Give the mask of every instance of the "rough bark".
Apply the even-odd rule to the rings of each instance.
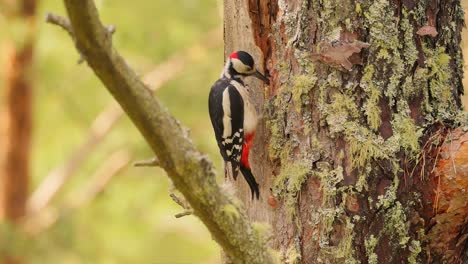
[[[269,223],[274,231],[270,246],[280,251],[283,263],[460,263],[467,248],[468,196],[462,190],[467,188],[466,145],[463,140],[467,127],[466,114],[461,113],[460,100],[462,71],[462,58],[459,44],[464,15],[459,1],[418,1],[258,0],[225,0],[225,54],[238,50],[245,50],[253,54],[259,67],[271,74],[271,85],[262,89],[257,82],[249,83],[263,118],[257,133],[251,160],[254,174],[261,186],[261,200],[250,201],[250,192],[243,181],[238,181],[239,196],[247,205],[250,219]],[[448,142],[459,142],[457,151],[443,157]],[[453,131],[459,125],[461,130]]]
[[[99,19],[96,7],[92,0],[64,0],[65,5],[72,26],[75,43],[82,56],[118,102],[142,134],[159,159],[161,167],[166,171],[177,189],[181,192],[192,207],[194,214],[200,218],[229,257],[239,263],[273,263],[273,258],[265,243],[263,229],[257,226],[252,226],[242,208],[236,201],[234,197],[217,185],[211,162],[203,155],[196,150],[181,126],[153,96],[150,91],[141,81],[112,46],[110,36]]]

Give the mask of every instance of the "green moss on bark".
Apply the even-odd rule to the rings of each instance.
[[[379,239],[374,236],[375,235],[370,235],[370,237],[365,240],[365,246],[367,258],[369,264],[378,264],[378,257],[376,253],[375,254],[375,249],[379,240]]]
[[[318,78],[315,76],[313,68],[310,69],[311,72],[306,74],[297,75],[292,78],[293,85],[292,90],[292,98],[297,112],[302,112],[303,106],[311,105],[309,93],[314,86]]]
[[[406,216],[405,212],[400,202],[397,202],[386,211],[385,218],[385,230],[388,235],[395,241],[396,241],[401,248],[406,248],[407,245],[410,239],[409,232],[409,223]]]
[[[300,264],[301,262],[302,256],[300,252],[300,248],[297,247],[297,243],[292,243],[292,244],[288,249],[286,253],[285,259],[285,263],[290,264]]]
[[[435,49],[430,49],[425,46],[424,50],[426,57],[426,65],[429,70],[427,77],[429,80],[429,94],[428,98],[429,111],[433,112],[432,114],[437,119],[446,120],[450,120],[461,110],[457,107],[453,97],[452,88],[452,71],[450,67],[450,63],[451,59],[450,55],[446,52],[444,47],[438,47]]]
[[[287,40],[276,38],[279,43],[287,43],[285,54],[290,54],[289,65],[295,70],[280,68],[280,86],[274,99],[268,103],[273,106],[272,116],[267,123],[272,136],[269,147],[269,156],[281,165],[281,170],[274,183],[274,193],[284,200],[288,210],[294,215],[297,205],[297,196],[305,182],[311,177],[320,179],[322,207],[313,209],[310,222],[319,229],[320,261],[327,262],[342,260],[342,255],[353,256],[353,225],[366,218],[359,215],[347,216],[345,203],[347,195],[367,195],[369,209],[375,211],[385,227],[382,231],[367,238],[366,247],[369,263],[378,263],[376,250],[382,237],[389,237],[393,247],[407,253],[408,261],[417,261],[421,243],[410,233],[407,208],[413,208],[414,204],[404,204],[398,200],[400,179],[403,175],[401,160],[416,160],[420,152],[423,129],[436,120],[454,120],[459,112],[453,97],[453,83],[454,71],[449,68],[459,62],[458,53],[449,52],[433,38],[416,35],[417,28],[427,23],[427,3],[422,1],[413,6],[403,4],[398,7],[386,0],[350,2],[313,0],[301,2],[302,7],[290,5],[284,1],[280,1],[279,8],[288,9],[280,14]],[[359,39],[372,45],[360,54],[363,60],[362,67],[353,66],[353,71],[344,73],[334,69],[321,62],[310,62],[310,54],[316,54],[321,42],[340,43],[344,33],[356,33]],[[395,178],[393,182],[378,198],[375,191],[378,184],[386,182],[382,174]],[[329,236],[342,227],[339,242],[333,243]],[[345,178],[351,181],[357,178],[357,183],[343,186]],[[306,155],[314,145],[318,146],[312,155]],[[446,44],[453,40],[443,35],[442,39]],[[339,146],[338,152],[324,151]],[[455,25],[450,31],[453,37],[457,29]],[[312,17],[315,23],[304,23]],[[310,65],[315,65],[312,71],[306,71]],[[291,6],[302,10],[296,13]],[[319,129],[310,124],[320,124]],[[339,145],[344,138],[345,146]],[[328,140],[322,135],[328,133]],[[306,44],[314,43],[312,48]]]
[[[420,241],[414,240],[412,240],[411,243],[410,247],[409,245],[410,254],[408,257],[408,263],[411,264],[416,264],[421,263],[418,259],[419,254],[422,252],[422,249]]]
[[[366,102],[365,102],[363,106],[363,110],[367,118],[367,122],[369,126],[372,130],[377,131],[380,126],[381,122],[380,113],[381,115],[381,110],[378,104],[381,97],[381,91],[374,85],[373,78],[375,70],[374,65],[370,65],[365,68],[363,76],[361,79],[360,85],[366,93],[368,98]]]
[[[274,180],[273,187],[273,193],[275,196],[285,200],[290,216],[293,217],[296,215],[297,207],[297,203],[298,195],[301,189],[303,184],[311,173],[311,164],[305,160],[301,161],[288,161],[282,165],[281,172]]]
[[[414,157],[418,153],[420,149],[420,145],[419,140],[421,138],[423,129],[415,125],[414,120],[404,114],[399,113],[394,115],[394,117],[391,123],[394,130],[395,135],[398,139],[399,144],[405,151],[410,157]]]

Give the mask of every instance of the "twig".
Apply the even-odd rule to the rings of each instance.
[[[160,165],[160,163],[157,157],[155,157],[153,158],[134,162],[133,165],[135,167],[159,167]]]
[[[174,193],[170,193],[169,195],[172,199],[173,201],[179,205],[184,209],[189,209],[190,207],[185,200],[179,197]]]
[[[74,40],[75,38],[72,27],[70,22],[67,18],[51,13],[47,13],[45,19],[47,23],[50,23],[58,26],[65,30]]]
[[[193,211],[189,210],[185,211],[184,211],[175,215],[176,218],[180,218],[185,216],[192,215]]]
[[[175,215],[176,218],[180,218],[184,216],[190,215],[194,212],[193,211],[190,206],[185,199],[176,195],[175,191],[176,189],[171,180],[169,180],[170,182],[169,196],[170,196],[172,200],[184,209],[184,211]],[[155,156],[154,158],[137,162],[136,162],[132,165],[136,166],[160,166],[159,160]]]
[[[84,62],[85,60],[83,53],[80,50],[77,44],[73,29],[70,22],[67,18],[51,13],[47,13],[46,16],[46,22],[49,23],[56,25],[67,31],[67,32],[73,40],[77,49],[80,54],[80,57],[77,63],[80,64]],[[107,39],[108,37],[111,41],[112,34],[116,32],[116,28],[114,25],[110,25],[106,27],[106,31]]]
[[[78,51],[80,56],[77,62],[79,64],[83,63],[85,60],[84,56],[77,44],[73,29],[70,22],[67,18],[51,13],[47,13],[46,15],[46,19],[45,19],[47,23],[50,23],[58,26],[65,30],[70,36],[74,42],[75,45]]]
[[[194,212],[193,211],[190,206],[185,199],[182,198],[178,196],[173,192],[171,191],[169,195],[175,203],[176,203],[181,206],[184,210],[184,211],[175,215],[176,218],[180,218],[184,216],[190,215]]]

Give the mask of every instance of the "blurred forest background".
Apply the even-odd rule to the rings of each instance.
[[[204,226],[193,216],[177,219],[173,216],[182,210],[167,194],[171,184],[161,169],[131,167],[131,162],[153,156],[143,139],[125,116],[119,118],[119,111],[108,92],[85,64],[77,64],[79,56],[68,35],[61,28],[44,23],[46,11],[65,15],[62,1],[43,0],[38,2],[36,38],[34,50],[34,62],[30,75],[33,85],[33,119],[30,185],[31,199],[46,196],[51,184],[44,180],[61,176],[64,183],[46,206],[36,205],[42,212],[30,226],[32,236],[15,231],[4,221],[0,227],[0,256],[5,254],[21,256],[28,263],[219,263],[219,249]],[[117,26],[117,30],[113,37],[113,43],[130,64],[156,92],[157,96],[176,118],[190,130],[195,144],[213,160],[219,172],[222,166],[212,132],[207,110],[207,96],[211,85],[218,76],[223,65],[222,22],[222,0],[166,0],[150,1],[96,0],[103,22]],[[6,61],[5,54],[12,42],[19,41],[18,32],[24,31],[24,24],[7,19],[0,10],[0,61]],[[0,100],[4,102],[5,66],[0,64]],[[468,54],[468,37],[463,40],[464,54]],[[468,8],[468,0],[463,0],[464,8]],[[464,104],[468,106],[468,96],[464,97]],[[34,191],[44,189],[46,194]]]
[[[61,28],[44,22],[45,13],[51,12],[66,16],[62,1],[52,0],[40,0],[37,12],[37,35],[34,51],[34,64],[31,74],[33,85],[33,124],[30,192],[34,193],[51,173],[74,157],[73,163],[78,164],[76,170],[65,173],[69,177],[50,204],[52,209],[58,209],[59,219],[48,227],[40,227],[31,240],[28,236],[14,235],[4,222],[0,230],[0,255],[8,251],[27,258],[27,263],[219,263],[219,249],[202,223],[192,216],[177,219],[173,216],[183,209],[171,200],[168,192],[170,185],[163,170],[152,168],[136,168],[131,166],[131,162],[153,156],[143,139],[125,115],[110,129],[110,122],[118,115],[112,103],[113,99],[85,63],[78,65],[79,56],[69,36]],[[190,128],[195,144],[215,161],[218,169],[222,167],[207,112],[207,98],[211,83],[219,77],[223,64],[222,23],[222,4],[220,0],[168,0],[148,1],[98,0],[97,3],[103,22],[117,26],[112,42],[134,69],[146,79],[150,86],[157,89],[156,95],[180,122]],[[0,61],[5,62],[5,52],[18,33],[24,30],[21,23],[9,20],[0,13]],[[88,187],[106,177],[113,177],[105,185],[104,191],[88,202],[80,202],[89,195]],[[4,99],[5,76],[0,75],[0,99]],[[1,65],[0,72],[4,75],[6,65]],[[115,175],[110,175],[108,171],[116,171]]]

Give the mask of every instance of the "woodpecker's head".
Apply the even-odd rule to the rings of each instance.
[[[236,51],[231,54],[227,60],[225,68],[223,72],[223,76],[230,78],[237,77],[254,76],[268,84],[269,84],[269,80],[256,69],[254,64],[254,60],[250,54],[244,51]]]

